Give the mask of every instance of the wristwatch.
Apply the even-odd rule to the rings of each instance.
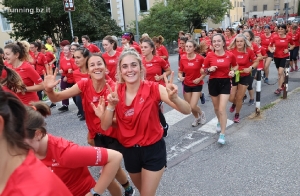
[[[91,188],[90,191],[91,192],[93,196],[102,196],[96,192],[95,192],[93,188]]]

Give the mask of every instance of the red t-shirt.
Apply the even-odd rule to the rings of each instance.
[[[86,74],[80,72],[80,69],[75,69],[77,70],[73,71],[73,76],[75,83],[76,83],[83,79],[88,78],[89,78],[89,74],[88,73],[84,73]]]
[[[16,168],[9,178],[5,186],[1,196],[13,196],[17,195],[24,196],[30,195],[31,196],[49,195],[62,196],[72,196],[71,192],[68,189],[64,183],[43,164],[35,157],[34,152],[30,150],[26,158],[20,166]]]
[[[141,146],[148,146],[157,142],[162,138],[163,131],[162,127],[160,123],[158,112],[159,108],[158,105],[161,100],[159,90],[159,84],[155,82],[144,80],[146,81],[141,81],[139,89],[135,97],[132,102],[128,107],[126,104],[126,84],[124,83],[119,84],[118,88],[118,92],[119,102],[116,107],[115,110],[118,127],[118,140],[123,146],[127,147],[131,147],[137,144]]]
[[[48,51],[46,51],[45,54],[46,59],[48,63],[49,63],[55,59],[55,57],[53,53]],[[52,63],[51,67],[52,66],[54,69],[55,65]]]
[[[259,64],[257,68],[259,70],[260,70],[264,69],[264,60],[261,60],[260,59]],[[267,51],[264,47],[260,46],[261,51],[261,55],[265,57],[267,57],[267,52],[265,51]]]
[[[288,32],[288,37],[289,35],[292,39],[293,43],[293,45],[296,47],[300,45],[299,40],[300,42],[300,35],[297,31],[294,35],[291,31],[289,34]]]
[[[106,53],[105,53],[101,56],[104,58],[106,65],[107,68],[109,72],[108,75],[113,81],[116,81],[117,65],[119,57],[122,54],[116,51],[116,53],[112,56],[110,56]]]
[[[160,45],[160,47],[157,47],[156,50],[156,55],[159,56],[166,56],[166,59],[163,59],[168,63],[169,54],[165,46],[164,45]]]
[[[272,40],[270,45],[273,46],[277,47],[275,48],[274,57],[279,58],[285,58],[289,56],[289,53],[286,53],[285,55],[284,50],[287,49],[288,49],[289,44],[293,45],[293,42],[291,37],[287,36],[284,38],[282,38],[278,36],[278,37],[273,38],[273,40]]]
[[[261,46],[266,49],[268,50],[268,46],[270,45],[271,41],[273,38],[273,34],[271,34],[267,37],[265,34],[261,34],[260,38],[261,36]]]
[[[90,43],[89,46],[83,46],[86,48],[92,53],[99,53],[100,51],[100,49],[95,45]]]
[[[41,160],[47,167],[61,179],[72,193],[74,195],[83,196],[88,193],[89,193],[90,189],[94,187],[96,183],[88,170],[87,166],[102,166],[107,163],[108,157],[107,149],[104,148],[80,146],[63,138],[53,136],[48,133],[48,138],[47,153],[45,158]]]
[[[12,69],[18,73],[22,79],[24,84],[28,87],[30,86],[34,86],[35,84],[39,84],[43,81],[41,77],[29,62],[24,62],[17,68],[13,68],[13,66],[9,64],[8,63],[7,67]],[[26,92],[25,94],[19,93],[17,93],[18,96],[23,103],[23,104],[28,105],[30,102],[35,101],[39,101],[39,99],[36,92]]]
[[[133,44],[129,47],[133,47],[141,56],[142,52],[140,46],[135,44]]]
[[[158,75],[158,76],[162,75],[162,70],[167,70],[165,69],[169,68],[169,64],[164,60],[161,57],[155,56],[154,55],[151,61],[146,61],[145,57],[143,57],[142,62],[146,70],[146,80],[157,82],[155,79],[155,76]],[[159,81],[160,84],[165,85],[164,80],[165,79],[163,79]]]
[[[253,32],[255,36],[259,36],[259,37],[263,34],[265,33],[263,31],[257,32],[259,31],[254,31],[256,32]]]
[[[101,92],[96,92],[93,86],[93,83],[91,79],[81,79],[77,84],[81,92],[82,102],[83,108],[85,112],[86,123],[90,134],[90,138],[94,138],[97,133],[101,133],[102,134],[110,137],[117,138],[117,132],[113,131],[112,127],[105,131],[101,129],[101,124],[100,126],[101,121],[95,114],[95,113],[91,105],[93,102],[96,106],[99,102],[99,100],[100,96],[104,96],[105,101],[107,106],[107,100],[106,100],[109,93],[110,93],[105,84]],[[105,82],[108,83],[113,90],[115,87],[115,83],[110,79],[109,79]]]
[[[228,47],[234,38],[233,36],[229,38],[230,37],[225,36],[226,46]]]
[[[184,72],[185,74],[184,84],[188,86],[196,86],[203,85],[204,83],[202,79],[198,84],[194,84],[193,81],[194,80],[197,78],[201,77],[201,75],[200,71],[202,67],[204,60],[204,59],[201,55],[197,54],[196,53],[196,57],[193,59],[189,59],[188,60],[187,55],[182,55],[180,60],[180,64],[179,71]]]
[[[75,65],[74,59],[72,58],[68,60],[65,58],[61,58],[59,63],[60,65],[60,69],[63,70],[62,76],[66,76],[67,78],[67,83],[71,83],[69,84],[75,83],[73,75],[73,73],[68,73],[68,69],[72,69],[73,72],[75,70],[79,68]]]
[[[35,68],[39,75],[43,75],[43,71],[46,71],[46,69],[45,65],[49,64],[48,63],[48,62],[44,54],[40,52],[38,52],[38,55],[33,57],[34,59],[35,64]]]
[[[123,49],[123,47],[117,46],[116,51],[120,53],[122,53]]]
[[[253,51],[255,55],[257,55],[261,53],[260,49],[256,43],[252,42],[251,45],[252,43],[252,48],[251,48]]]
[[[240,71],[246,68],[247,68],[253,64],[254,60],[256,60],[256,56],[253,51],[249,48],[247,48],[246,52],[239,52],[236,48],[230,51],[234,56],[235,56],[237,64],[239,65],[238,70],[240,70]],[[251,74],[251,72],[249,73],[241,73],[240,76],[247,76]]]
[[[214,52],[212,52],[208,53],[205,59],[203,64],[203,68],[208,68],[212,66],[217,66],[217,68],[215,72],[210,73],[209,78],[209,79],[218,78],[230,78],[229,74],[231,67],[235,67],[237,65],[235,56],[230,52],[229,51],[225,51],[225,54],[221,56],[216,55]]]

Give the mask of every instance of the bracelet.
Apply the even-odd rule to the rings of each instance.
[[[211,73],[208,69],[207,67],[205,70],[204,68],[204,72],[207,76],[208,75]]]
[[[106,107],[106,110],[113,112],[116,110],[108,107]]]

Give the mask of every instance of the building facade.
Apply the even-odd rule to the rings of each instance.
[[[12,30],[12,27],[7,20],[1,13],[0,15],[0,47],[2,48],[4,47],[6,42],[10,40],[11,40],[9,34]],[[2,4],[0,4],[0,9],[1,11],[5,9],[4,8]]]
[[[248,18],[251,18],[257,16],[257,17],[270,16],[274,16],[278,15],[282,16],[285,15],[286,9],[287,7],[287,12],[289,15],[292,14],[297,14],[298,10],[298,8],[299,0],[244,0],[244,16]]]
[[[244,14],[243,13],[243,4],[244,6],[243,0],[231,0],[232,6],[232,8],[229,13],[230,21],[231,23],[236,21],[240,21],[240,19],[242,19]]]

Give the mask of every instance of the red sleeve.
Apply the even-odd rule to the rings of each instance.
[[[204,60],[202,67],[204,69],[211,67],[210,66],[209,62],[210,58],[210,53],[208,53],[208,54]]]
[[[59,155],[61,156],[60,165],[62,167],[66,166],[69,168],[75,168],[89,166],[102,166],[107,164],[108,158],[108,154],[107,149],[98,147],[90,147],[80,146],[76,144],[70,142],[70,145],[66,147],[62,153]]]
[[[87,85],[88,80],[81,80],[76,83],[77,84],[79,89],[80,89],[81,92],[85,92]]]
[[[236,58],[232,53],[231,55],[231,66],[233,67],[237,66]]]
[[[94,53],[95,52],[100,52],[100,50],[96,45],[92,45]]]
[[[162,51],[161,51],[164,57],[165,55],[168,59],[169,55],[167,50],[163,45],[162,47]]]
[[[41,77],[35,69],[29,64],[28,64],[27,68],[28,66],[28,76],[35,84],[39,84],[43,81]]]
[[[182,59],[180,59],[179,66],[179,71],[183,72],[184,67],[182,61]]]
[[[251,50],[249,50],[249,57],[252,61],[253,62],[256,58],[256,57],[255,53]],[[261,51],[261,49],[258,50]]]
[[[169,65],[164,59],[160,58],[160,62],[161,68],[165,70],[166,69],[170,67]]]
[[[44,65],[49,63],[47,61],[47,60],[44,54],[43,54],[41,59],[41,63],[42,61]]]
[[[291,37],[287,38],[290,40],[288,40],[290,45],[294,45],[294,43]]]

